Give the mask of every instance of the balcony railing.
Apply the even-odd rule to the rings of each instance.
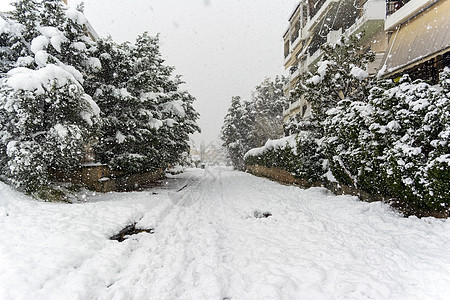
[[[326,1],[327,0],[320,0],[316,1],[311,1],[310,10],[310,18],[313,18],[318,11],[319,11],[322,6]]]
[[[386,16],[388,16],[392,14],[398,10],[406,4],[410,0],[386,0]]]

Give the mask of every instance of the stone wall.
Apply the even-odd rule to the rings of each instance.
[[[95,164],[88,164],[81,166],[78,170],[72,171],[55,171],[51,173],[51,180],[57,182],[69,182],[75,184],[83,184],[88,188],[99,192],[122,191],[126,191],[135,190],[146,186],[162,178],[164,173],[162,169],[159,169],[153,172],[140,173],[134,174],[125,174],[118,172],[112,172],[107,165]]]
[[[328,189],[332,192],[337,195],[349,195],[358,196],[362,200],[367,202],[382,201],[385,199],[380,196],[376,195],[372,195],[366,192],[360,190],[354,187],[338,184],[340,183],[327,181],[321,182],[312,182],[302,179],[296,177],[291,174],[284,169],[272,167],[270,168],[264,166],[256,165],[246,166],[247,171],[248,171],[254,175],[268,178],[275,181],[285,184],[289,184],[298,186],[302,188],[319,187],[324,187]]]
[[[253,165],[249,166],[246,166],[247,171],[248,171],[254,175],[261,177],[265,177],[284,184],[290,184],[299,186],[303,188],[322,186],[322,182],[310,182],[303,179],[297,178],[290,173],[283,169],[273,167],[269,168],[264,166],[258,165]]]
[[[164,174],[163,169],[158,169],[157,171],[151,172],[133,174],[123,175],[118,176],[114,179],[116,186],[116,190],[123,191],[135,190],[147,186],[152,183],[162,178]]]

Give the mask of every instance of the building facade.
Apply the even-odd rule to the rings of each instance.
[[[387,78],[396,78],[406,72],[415,73],[413,77],[436,80],[436,76],[443,66],[448,65],[449,31],[449,0],[301,0],[296,6],[289,17],[289,25],[283,35],[284,43],[284,65],[289,75],[289,82],[285,87],[284,93],[289,97],[290,91],[294,89],[301,75],[309,70],[313,71],[322,54],[320,45],[337,43],[341,35],[349,36],[364,31],[364,35],[361,42],[366,48],[375,52],[375,61],[367,67],[370,74],[378,74]],[[290,97],[290,105],[283,110],[283,118],[285,125],[294,119],[310,117],[310,105],[304,97],[296,98]]]
[[[386,54],[383,59],[382,76],[386,78],[398,79],[403,74],[409,74],[412,79],[421,78],[433,84],[438,82],[439,73],[443,70],[445,66],[450,66],[450,0],[413,0],[407,1],[395,0],[387,1],[387,13],[385,23],[385,28],[386,32],[389,36],[389,44],[387,48]]]

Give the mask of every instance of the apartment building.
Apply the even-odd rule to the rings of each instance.
[[[386,78],[392,78],[396,80],[403,74],[408,74],[414,79],[420,78],[428,81],[432,83],[437,83],[439,73],[443,70],[445,66],[450,66],[450,0],[412,0],[408,1],[402,0],[388,0],[386,12],[385,29],[389,37],[389,44],[385,55],[383,59],[382,76]]]
[[[314,69],[322,54],[320,46],[326,43],[336,43],[342,34],[349,36],[364,31],[365,35],[361,41],[363,45],[375,52],[376,58],[374,62],[368,66],[369,73],[374,74],[378,73],[384,77],[396,79],[404,73],[409,72],[413,78],[422,78],[436,82],[439,71],[449,64],[449,16],[450,7],[449,0],[301,0],[294,9],[289,17],[289,25],[283,35],[284,43],[284,65],[289,74],[289,82],[285,87],[286,96],[294,88],[301,74]],[[302,97],[298,99],[291,98],[291,104],[283,111],[283,117],[285,124],[295,118],[306,118],[310,116],[310,106],[307,100]]]

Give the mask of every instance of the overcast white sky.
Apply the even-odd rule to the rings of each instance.
[[[153,35],[160,33],[162,54],[168,64],[176,67],[176,73],[182,75],[187,84],[185,88],[198,99],[194,106],[201,115],[199,122],[203,135],[193,137],[198,144],[202,139],[206,143],[219,139],[220,129],[232,96],[239,95],[248,99],[254,87],[267,77],[273,77],[278,74],[284,74],[282,34],[288,24],[287,19],[298,0],[85,0],[85,14],[99,35],[104,36],[110,34],[116,42],[133,41],[138,34],[147,31]],[[0,0],[1,11],[11,0]],[[82,0],[69,0],[69,5],[75,5]]]

